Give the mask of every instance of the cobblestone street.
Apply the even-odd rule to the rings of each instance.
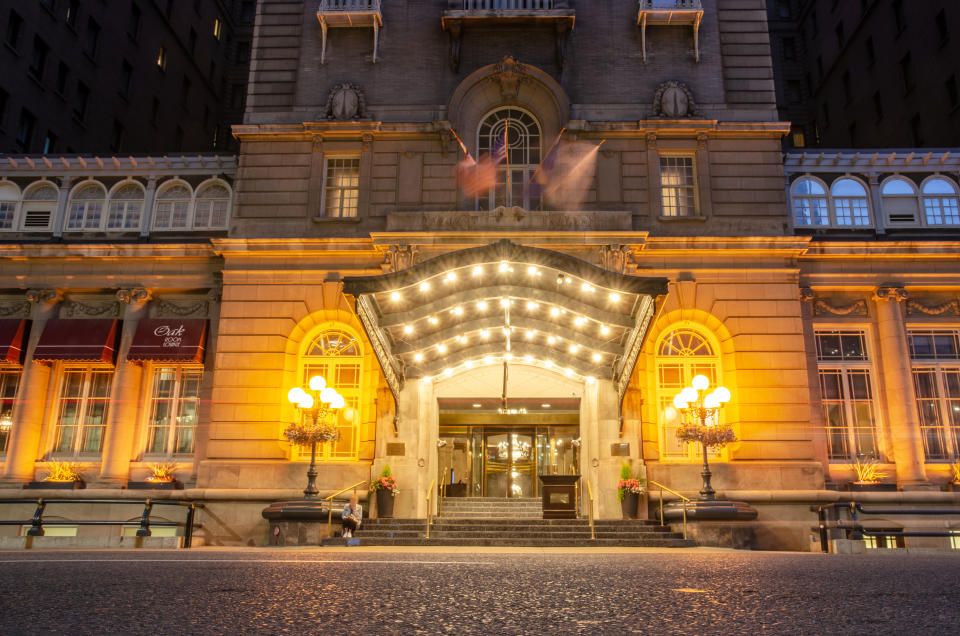
[[[679,550],[627,549],[604,551],[554,549],[344,550],[210,549],[172,552],[62,551],[0,553],[0,634],[66,633],[73,634],[133,633],[188,634],[267,633],[407,634],[412,633],[503,634],[607,633],[789,633],[954,634],[960,617],[960,556],[885,554],[849,557],[808,554],[744,552],[701,549]]]

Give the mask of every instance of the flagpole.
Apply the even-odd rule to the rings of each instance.
[[[600,147],[605,143],[606,139],[603,139],[595,148],[577,162],[567,174],[571,174],[579,168],[589,157],[593,153],[599,150]],[[551,194],[559,188],[563,181],[563,179],[544,192],[544,195]]]
[[[551,145],[546,154],[543,155],[540,162],[531,177],[527,183],[527,188],[530,185],[542,169],[543,164],[557,145],[566,129],[564,126]]]
[[[510,166],[509,149],[509,115],[505,120],[504,147],[506,166],[506,202],[513,206],[512,195],[512,182]]]

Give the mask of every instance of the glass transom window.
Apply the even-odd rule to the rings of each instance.
[[[311,342],[302,358],[301,386],[307,386],[311,377],[319,375],[325,378],[328,386],[332,387],[345,398],[345,407],[335,412],[335,424],[340,435],[339,440],[331,444],[323,444],[318,447],[318,458],[327,461],[347,461],[357,459],[359,450],[359,423],[361,419],[361,407],[363,368],[361,345],[353,335],[341,329],[330,329],[322,332]]]
[[[488,193],[477,195],[477,209],[488,210],[500,206],[521,206],[526,209],[534,209],[539,206],[539,200],[528,185],[540,162],[541,144],[541,133],[539,123],[527,112],[514,108],[502,108],[488,115],[481,124],[478,131],[478,157],[489,155],[496,166],[495,185]]]
[[[661,443],[661,451],[666,458],[681,459],[697,459],[699,451],[695,444],[684,444],[677,437],[677,432],[682,423],[679,414],[673,405],[673,398],[698,375],[705,375],[713,386],[717,385],[719,376],[719,361],[712,346],[702,335],[691,329],[676,329],[662,339],[657,350],[657,398]],[[711,454],[718,454],[711,450]]]

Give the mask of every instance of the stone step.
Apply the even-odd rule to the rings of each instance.
[[[458,502],[477,502],[500,503],[539,503],[543,501],[540,497],[522,498],[483,497],[482,497],[446,497],[442,498],[443,503]]]
[[[509,537],[463,539],[463,538],[401,538],[365,538],[359,536],[350,539],[336,538],[324,538],[321,545],[328,546],[454,546],[479,547],[483,546],[496,547],[658,547],[671,548],[696,547],[695,541],[678,538],[608,539],[533,539]]]
[[[505,532],[447,531],[440,531],[431,529],[431,538],[474,540],[472,539],[490,539],[503,538],[555,540],[565,539],[586,541],[590,540],[590,532]],[[634,533],[605,533],[597,532],[596,539],[644,540],[677,539],[683,538],[680,533],[666,532]],[[356,531],[355,538],[411,538],[424,537],[426,533],[422,530],[418,531]]]

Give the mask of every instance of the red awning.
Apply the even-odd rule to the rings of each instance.
[[[0,321],[0,362],[4,362],[14,364],[21,364],[22,360],[22,353],[26,331],[27,319],[4,319]]]
[[[144,360],[203,363],[207,319],[146,319],[139,322],[127,357],[128,360]]]
[[[43,361],[65,360],[70,361],[89,361],[113,363],[117,340],[119,320],[115,319],[50,319],[46,324],[33,355],[34,360]]]

